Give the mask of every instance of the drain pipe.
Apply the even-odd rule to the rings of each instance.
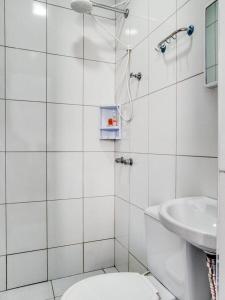
[[[211,254],[207,254],[207,261],[208,275],[210,287],[210,290],[212,298],[210,299],[215,300],[217,299],[217,289],[216,272],[216,255]]]

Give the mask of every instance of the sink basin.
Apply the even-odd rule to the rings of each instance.
[[[193,245],[199,248],[208,253],[215,253],[216,251],[217,208],[217,201],[213,199],[205,197],[191,197],[185,198],[175,199],[168,201],[161,205],[160,210],[160,218],[161,222],[165,227]]]

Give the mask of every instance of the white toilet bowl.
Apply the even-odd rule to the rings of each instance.
[[[63,295],[62,300],[175,300],[176,298],[165,289],[154,277],[150,276],[147,277],[136,273],[115,273],[111,274],[107,274],[95,276],[81,281],[74,285]]]

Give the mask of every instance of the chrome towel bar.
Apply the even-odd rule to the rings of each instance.
[[[182,28],[179,29],[175,31],[169,35],[159,43],[155,49],[156,49],[156,51],[163,53],[165,53],[167,48],[166,43],[170,45],[171,39],[176,39],[178,33],[186,31],[188,36],[191,36],[194,32],[194,27],[195,26],[191,25],[190,26]]]

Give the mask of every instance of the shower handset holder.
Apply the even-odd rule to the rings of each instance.
[[[171,39],[175,40],[177,36],[180,32],[187,32],[187,35],[191,37],[194,32],[195,28],[193,25],[190,25],[187,27],[180,28],[169,35],[159,43],[155,49],[157,50],[155,51],[161,52],[163,54],[165,53],[167,48],[166,44],[170,44],[171,43]]]

